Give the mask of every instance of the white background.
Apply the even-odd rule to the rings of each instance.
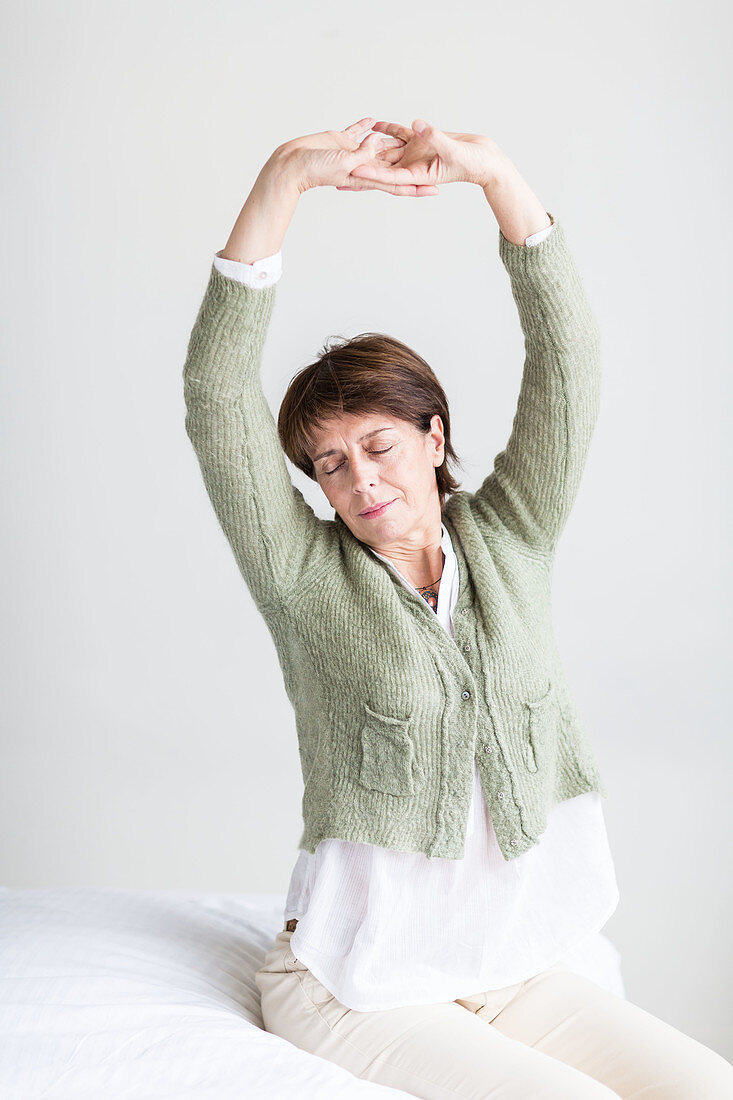
[[[294,724],[273,645],[217,524],[185,429],[181,372],[190,332],[211,268],[262,165],[278,143],[302,134],[345,126],[367,114],[409,124],[419,115],[443,129],[489,134],[501,145],[566,232],[603,334],[602,408],[577,503],[562,538],[555,570],[555,623],[561,654],[611,795],[604,804],[622,899],[605,932],[620,949],[628,997],[731,1058],[731,749],[729,633],[731,286],[729,21],[723,4],[620,3],[608,10],[579,3],[441,4],[83,3],[7,3],[2,14],[3,243],[2,426],[3,478],[1,880],[8,886],[85,885],[159,889],[285,891],[300,833],[301,780]],[[304,195],[283,245],[284,268],[263,360],[264,387],[274,413],[292,374],[315,358],[328,335],[381,330],[407,342],[430,362],[447,390],[465,489],[476,489],[508,438],[519,389],[524,347],[492,212],[479,188],[459,184],[425,200],[321,189]],[[319,488],[291,467],[294,480],[322,517],[333,515]]]

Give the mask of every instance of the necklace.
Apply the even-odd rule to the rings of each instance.
[[[428,585],[424,586],[420,586],[418,587],[418,591],[422,591],[424,589],[430,588],[432,585],[438,583],[438,582],[441,578],[439,577]]]
[[[441,576],[429,585],[417,587],[417,589],[432,609],[437,613],[438,593],[432,586],[438,583],[442,576],[441,572]],[[443,564],[445,561],[445,556],[443,553]]]

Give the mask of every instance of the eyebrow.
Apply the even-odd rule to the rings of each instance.
[[[386,426],[371,431],[362,436],[357,442],[361,442],[385,430],[394,430],[393,426]],[[336,449],[332,449],[320,453],[312,459],[313,463],[317,462],[320,459],[335,454],[339,453]]]

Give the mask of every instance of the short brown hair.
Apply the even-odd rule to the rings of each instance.
[[[277,426],[282,447],[289,460],[313,480],[318,480],[309,454],[314,448],[314,433],[323,422],[333,416],[383,412],[410,423],[421,432],[428,433],[433,415],[441,416],[444,432],[444,462],[435,470],[441,510],[448,496],[461,488],[448,466],[461,464],[452,446],[450,434],[450,414],[445,392],[428,363],[416,352],[398,339],[376,332],[365,332],[351,338],[331,337],[324,344],[316,360],[295,374],[289,384],[279,410]]]

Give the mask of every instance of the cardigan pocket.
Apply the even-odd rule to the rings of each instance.
[[[408,730],[410,719],[381,714],[364,704],[366,714],[361,729],[361,762],[358,775],[360,783],[367,788],[399,796],[411,795],[414,791],[414,773],[421,774],[414,760],[414,746]]]
[[[555,732],[556,706],[557,701],[553,682],[549,681],[544,691],[536,700],[524,700],[524,740],[523,745],[524,761],[528,770],[536,773],[541,763],[545,758]]]

